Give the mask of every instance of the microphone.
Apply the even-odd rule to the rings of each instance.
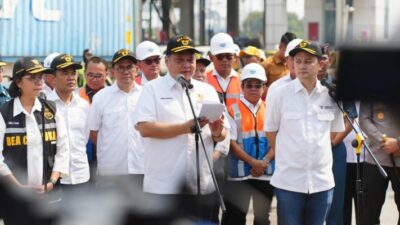
[[[335,81],[331,80],[330,81],[328,77],[323,78],[320,82],[321,82],[321,85],[325,86],[328,90],[329,95],[334,99],[336,100],[336,86]]]
[[[176,76],[176,81],[181,84],[183,88],[185,88],[192,89],[193,87],[193,85],[189,82],[191,81],[186,80],[185,77],[181,74],[180,74]]]
[[[42,92],[40,92],[38,98],[40,100],[46,100],[47,98],[46,94]]]
[[[361,152],[361,148],[365,140],[363,136],[359,133],[358,134],[357,132],[356,137],[352,142],[352,147],[354,147],[356,151],[356,154],[360,154]]]

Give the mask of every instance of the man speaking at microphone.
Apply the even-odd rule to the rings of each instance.
[[[212,214],[211,207],[217,199],[213,182],[201,144],[199,144],[200,176],[200,189],[198,189],[196,159],[195,135],[193,133],[194,121],[189,102],[183,86],[188,86],[190,95],[195,111],[199,111],[204,101],[219,102],[219,98],[213,87],[205,83],[191,79],[196,67],[195,53],[199,53],[194,47],[192,40],[187,36],[181,35],[169,40],[167,45],[165,61],[168,71],[166,75],[150,82],[144,86],[137,107],[137,113],[136,126],[140,133],[144,137],[145,163],[144,191],[168,200],[183,199],[184,205],[179,205],[179,210],[183,210],[184,215],[193,217],[197,220],[210,221]],[[211,160],[215,142],[219,142],[225,139],[226,132],[223,116],[221,118],[213,122],[200,118],[201,133],[204,140],[207,155]],[[200,207],[194,207],[195,200],[199,202]],[[189,84],[182,79],[181,74],[187,80]],[[181,193],[184,185],[186,193]]]

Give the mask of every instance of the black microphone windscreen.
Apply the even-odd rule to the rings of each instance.
[[[47,98],[46,94],[42,92],[41,91],[38,97],[38,98],[42,100],[46,100]]]
[[[352,147],[357,148],[358,147],[358,143],[357,140],[354,139],[351,143]]]

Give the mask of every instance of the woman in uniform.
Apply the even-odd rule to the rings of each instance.
[[[43,77],[43,72],[51,72],[51,69],[45,68],[35,59],[27,57],[18,60],[14,65],[12,82],[9,89],[10,94],[13,99],[9,101],[0,107],[0,174],[2,179],[11,190],[23,190],[34,193],[34,196],[44,199],[50,202],[58,198],[55,190],[60,178],[68,174],[69,168],[69,158],[68,139],[65,126],[57,112],[54,103],[38,98],[44,84]],[[14,224],[38,224],[40,223],[30,216],[29,213],[21,212],[22,206],[15,203],[9,195],[5,198],[11,198],[1,204],[5,211],[4,220],[5,225]]]

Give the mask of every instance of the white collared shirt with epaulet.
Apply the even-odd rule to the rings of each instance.
[[[89,111],[88,125],[90,130],[94,131],[98,131],[97,138],[97,154],[98,174],[102,176],[112,175],[144,174],[144,153],[142,139],[139,133],[134,127],[134,121],[136,117],[135,112],[137,102],[142,90],[142,86],[135,84],[133,89],[128,93],[121,90],[115,82],[112,86],[106,87],[101,90],[93,97],[93,101]]]
[[[314,193],[328,190],[334,187],[334,183],[332,167],[331,132],[340,132],[344,131],[344,126],[343,115],[329,95],[328,90],[317,81],[314,90],[309,94],[298,79],[296,79],[276,89],[271,95],[265,113],[266,117],[264,127],[265,132],[277,132],[275,150],[276,169],[271,179],[271,184],[278,188],[295,192],[306,193]]]
[[[146,154],[145,161],[144,191],[157,194],[176,194],[181,192],[182,185],[186,184],[189,192],[194,194],[197,193],[195,137],[194,134],[183,134],[175,137],[166,139],[148,138],[144,138],[144,146]],[[137,122],[183,123],[193,118],[188,99],[183,88],[170,74],[166,75],[150,82],[144,86],[137,108]],[[208,101],[219,102],[218,96],[214,88],[209,84],[192,79],[193,88],[189,90],[195,112],[199,112],[203,101]],[[207,163],[202,149],[200,149],[200,179],[201,181],[200,194],[209,194],[215,190]],[[202,134],[208,157],[212,160],[212,153],[214,150],[214,144],[209,127],[207,125],[202,128]],[[226,128],[229,128],[227,121],[225,121]]]

